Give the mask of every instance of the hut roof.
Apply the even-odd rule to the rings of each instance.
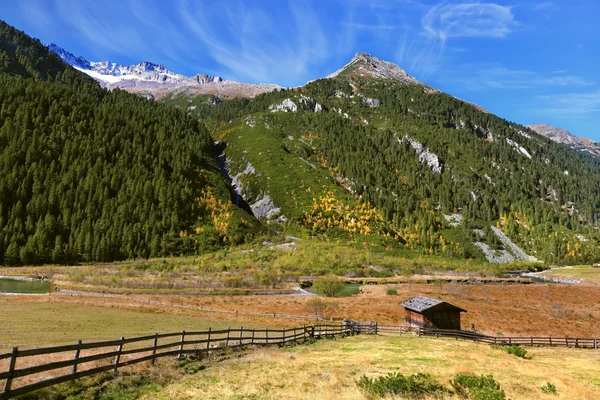
[[[422,296],[415,296],[401,303],[401,305],[407,309],[421,313],[427,310],[442,304],[445,304],[451,307],[456,309],[460,312],[466,312],[466,310],[443,301]]]

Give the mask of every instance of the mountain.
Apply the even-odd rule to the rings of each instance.
[[[221,157],[237,193],[246,200],[256,215],[268,223],[308,230],[311,234],[401,247],[407,250],[450,257],[473,258],[495,262],[542,260],[557,263],[585,262],[592,259],[599,248],[597,221],[600,214],[600,161],[553,142],[524,126],[508,121],[408,77],[400,67],[359,52],[348,64],[327,78],[314,81],[302,87],[263,94],[247,101],[224,101],[213,105],[195,104],[187,110],[212,127],[212,134],[223,150]]]
[[[197,74],[190,77],[175,73],[160,65],[145,61],[138,64],[128,66],[108,61],[91,62],[80,56],[76,56],[53,43],[48,43],[46,47],[76,69],[94,78],[103,86],[110,88],[117,87],[138,94],[160,98],[168,95],[176,91],[180,93],[186,93],[190,96],[196,96],[202,94],[213,94],[224,98],[253,97],[261,93],[279,89],[279,86],[270,84],[247,84],[229,80],[224,80],[218,76],[212,76],[205,74]]]
[[[369,251],[353,265],[331,263],[318,272],[369,274],[394,274],[395,267],[418,255],[495,262],[546,262],[569,264],[593,262],[600,252],[598,221],[600,214],[600,159],[572,149],[415,80],[398,66],[361,52],[336,73],[298,88],[273,90],[256,95],[227,92],[227,81],[183,85],[164,68],[150,63],[126,67],[106,63],[88,67],[87,74],[70,67],[58,55],[10,26],[0,24],[0,166],[0,254],[4,263],[103,261],[138,257],[195,254],[248,241],[262,234],[347,243],[391,255],[385,265],[370,268]],[[100,76],[136,76],[114,83],[159,78],[147,88],[129,87],[126,91],[151,90],[162,98],[151,102],[121,90],[104,90],[88,74],[94,67]],[[62,53],[82,70],[87,61]],[[214,94],[216,87],[225,90],[224,96]],[[174,81],[159,83],[162,75]]]
[[[84,261],[108,261],[142,257],[191,254],[241,242],[262,231],[259,223],[252,215],[230,201],[234,194],[214,158],[213,140],[204,125],[171,107],[118,90],[111,91],[101,88],[96,81],[65,63],[36,40],[0,21],[0,143],[0,264],[78,263]]]
[[[426,86],[421,82],[412,77],[404,70],[395,64],[382,60],[364,52],[358,52],[350,61],[341,68],[325,78],[347,77],[358,76],[393,80],[409,84]]]
[[[526,126],[539,134],[544,136],[555,142],[567,145],[573,150],[587,152],[597,157],[600,157],[600,146],[592,141],[586,138],[577,137],[568,131],[561,128],[554,127],[546,124],[534,124]]]

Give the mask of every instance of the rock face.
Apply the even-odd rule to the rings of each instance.
[[[282,103],[278,104],[273,104],[269,106],[269,109],[273,112],[281,112],[279,111],[288,112],[296,112],[298,108],[296,104],[290,99],[288,98],[289,99],[285,99]]]
[[[539,134],[548,138],[551,140],[568,146],[575,150],[587,152],[597,157],[600,157],[600,146],[588,139],[578,137],[566,130],[545,124],[534,124],[526,126]]]
[[[327,78],[334,78],[340,76],[357,75],[377,78],[398,80],[408,84],[426,86],[422,83],[411,76],[404,70],[395,64],[375,57],[363,52],[359,52],[354,56],[352,60],[339,70],[327,76]]]
[[[401,145],[405,140],[408,141],[413,148],[416,152],[418,156],[420,164],[425,163],[431,168],[433,173],[442,173],[442,167],[439,159],[437,155],[429,151],[429,149],[424,149],[423,145],[407,136],[402,137],[404,138],[399,138],[398,141]]]
[[[82,57],[76,56],[51,42],[47,47],[70,65],[95,79],[103,86],[109,88],[119,88],[148,97],[149,96],[158,99],[175,91],[184,91],[190,95],[213,94],[223,98],[248,97],[253,97],[259,94],[272,91],[281,88],[277,85],[269,84],[259,84],[255,85],[242,83],[229,80],[224,80],[218,76],[212,76],[205,74],[197,74],[193,76],[187,76],[175,73],[160,65],[145,61],[138,64],[128,66],[108,61],[91,62]]]

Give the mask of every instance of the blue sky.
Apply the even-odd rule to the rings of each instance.
[[[27,0],[13,2],[11,7],[1,7],[0,18],[44,42],[53,42],[91,61],[108,60],[126,64],[134,64],[144,60],[162,64],[173,71],[189,75],[201,72],[247,82],[269,82],[291,87],[328,74],[342,66],[359,50],[398,64],[418,79],[458,97],[478,104],[503,117],[523,124],[548,123],[600,142],[600,22],[600,2],[589,0],[523,0],[487,2],[439,2],[423,0],[283,0],[279,1],[123,0],[81,1],[71,0]]]

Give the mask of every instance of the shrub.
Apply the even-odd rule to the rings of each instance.
[[[505,400],[505,395],[504,390],[501,389],[499,384],[494,379],[492,375],[484,376],[476,376],[462,373],[457,375],[450,382],[456,393],[459,396],[466,399],[479,400]]]
[[[398,295],[398,290],[396,288],[392,288],[388,287],[387,289],[386,287],[386,295]]]
[[[428,374],[419,373],[405,376],[399,373],[392,373],[376,378],[370,378],[363,376],[355,382],[359,388],[364,391],[366,395],[372,398],[391,396],[400,396],[412,399],[420,399],[426,396],[441,397],[449,392],[449,390]]]
[[[305,304],[305,310],[310,313],[315,315],[315,319],[326,319],[331,316],[331,314],[338,310],[338,306],[336,303],[329,301],[317,296],[312,296]]]
[[[343,279],[334,275],[330,274],[317,278],[313,283],[313,288],[318,291],[323,293],[326,297],[333,297],[338,292],[344,288],[345,284]]]
[[[527,352],[525,349],[518,345],[504,346],[497,345],[493,345],[492,347],[498,349],[500,349],[506,352],[506,353],[514,355],[521,358],[526,358],[527,354]]]
[[[550,394],[558,394],[556,389],[555,385],[549,382],[547,382],[546,385],[540,387],[540,388],[543,393]]]

